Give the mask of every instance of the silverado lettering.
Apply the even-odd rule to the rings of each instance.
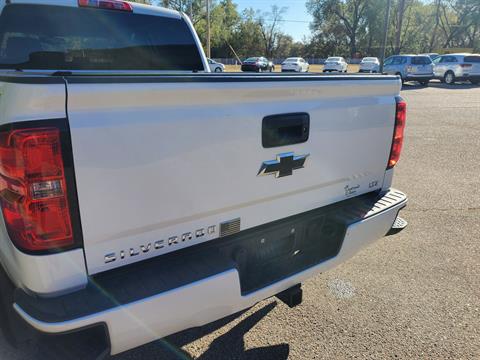
[[[177,245],[181,242],[192,240],[194,237],[192,232],[188,232],[181,235],[181,237],[175,236],[169,237],[167,242],[168,246]],[[152,248],[152,243],[148,243],[146,244],[141,244],[134,248],[130,248],[129,253],[130,257],[136,256],[142,253],[148,253]],[[110,252],[104,256],[105,263],[111,263],[115,261],[125,259],[125,250],[121,250],[118,252]],[[164,248],[166,242],[163,240],[158,240],[153,243],[153,250],[158,250]],[[205,228],[195,230],[195,237],[199,238],[203,237],[205,233]],[[216,225],[212,225],[207,227],[207,232],[211,235],[216,232]],[[119,252],[120,256],[116,256]]]

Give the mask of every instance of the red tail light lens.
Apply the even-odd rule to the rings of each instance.
[[[31,252],[50,250],[59,250],[71,246],[74,242],[65,175],[59,128],[48,128],[23,129],[0,132],[0,202],[6,226],[11,239],[18,248]]]
[[[106,9],[132,12],[133,10],[132,6],[128,3],[123,1],[111,0],[78,0],[78,5],[81,7],[88,7]]]
[[[390,155],[387,167],[387,169],[391,169],[396,165],[399,160],[403,145],[404,137],[404,131],[406,123],[406,102],[402,98],[398,97],[396,99],[396,108],[395,121],[394,132],[391,149]]]

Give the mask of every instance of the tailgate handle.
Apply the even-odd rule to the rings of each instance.
[[[308,113],[290,113],[288,114],[282,114],[266,116],[263,120],[262,125],[262,144],[264,148],[268,148],[296,144],[306,142],[309,137],[310,118]]]

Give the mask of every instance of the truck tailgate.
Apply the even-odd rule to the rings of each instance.
[[[401,83],[394,77],[282,76],[187,75],[151,77],[67,77],[67,108],[71,134],[86,259],[89,273],[93,274],[169,252],[313,209],[381,188],[391,145],[395,111],[395,97],[399,92]],[[303,143],[266,148],[262,146],[262,121],[267,115],[306,113],[310,116],[309,138]],[[289,151],[296,156],[309,155],[303,168],[293,170],[292,176],[258,176],[263,163]]]

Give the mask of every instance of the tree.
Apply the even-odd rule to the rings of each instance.
[[[397,19],[397,23],[395,37],[395,48],[394,52],[395,54],[399,54],[401,49],[401,40],[402,28],[405,11],[405,0],[399,0],[398,2]]]
[[[251,9],[245,9],[241,14],[241,20],[232,35],[231,44],[240,57],[243,58],[251,56],[258,56],[262,55],[264,48],[261,41],[259,41],[262,37],[262,33],[260,25],[257,20],[255,10]]]
[[[432,31],[432,32],[429,45],[429,52],[432,52],[434,48],[436,41],[438,29],[440,23],[440,19],[441,11],[440,13],[441,7],[441,0],[435,0],[435,10],[434,15],[435,21],[435,25]]]
[[[480,25],[480,2],[477,0],[443,0],[441,6],[440,26],[445,36],[443,47],[463,47],[467,45],[471,45],[475,46],[475,38],[471,36],[476,34]]]
[[[369,5],[366,10],[366,15],[365,13],[366,21],[364,36],[359,39],[359,45],[361,48],[361,52],[367,55],[376,56],[380,56],[380,48],[382,40],[383,28],[383,24],[385,16],[385,0],[370,0]]]
[[[194,25],[199,24],[197,23],[205,18],[206,10],[205,4],[206,4],[205,0],[162,0],[160,1],[152,2],[152,4],[160,5],[160,6],[182,12],[188,15]]]
[[[232,56],[230,48],[233,36],[239,25],[241,19],[236,7],[232,0],[221,0],[218,5],[216,5],[212,8],[211,15],[211,49],[213,56],[223,57],[229,54]],[[202,28],[201,30],[202,38],[204,33],[206,30]]]
[[[280,24],[283,15],[287,10],[286,6],[281,8],[276,5],[273,5],[270,12],[265,12],[258,16],[258,22],[260,27],[264,48],[264,52],[267,57],[274,57],[275,50],[278,45],[278,41],[283,35],[280,29]]]
[[[211,0],[211,51],[213,57],[234,57],[231,46],[240,57],[256,56],[281,57],[295,56],[314,57],[326,57],[332,55],[353,55],[358,52],[365,56],[378,56],[383,32],[383,22],[386,0],[308,0],[306,6],[313,19],[310,25],[313,34],[301,42],[294,42],[292,38],[281,29],[285,9],[274,5],[269,12],[259,12],[252,8],[239,12],[236,5],[236,0]],[[387,54],[432,52],[437,49],[459,47],[473,48],[480,52],[480,0],[392,0],[392,15],[388,26],[387,43]],[[190,16],[202,43],[206,44],[206,17],[205,0],[136,0],[136,2],[163,6],[184,12]]]
[[[366,24],[366,14],[369,3],[369,0],[308,0],[307,5],[308,10],[313,17],[312,30],[315,31],[322,28],[322,24],[326,22],[333,24],[337,22],[342,25],[344,34],[348,37],[348,41],[350,49],[350,54],[353,56],[357,51],[357,42],[360,32],[364,31]]]

